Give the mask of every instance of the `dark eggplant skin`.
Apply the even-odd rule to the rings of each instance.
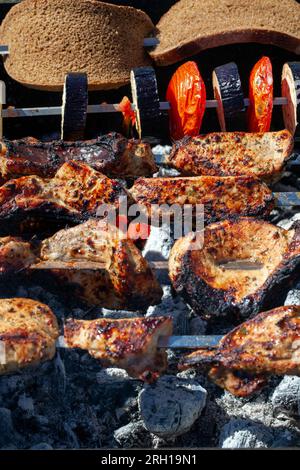
[[[133,102],[137,109],[136,114],[137,120],[136,124],[140,139],[142,135],[154,135],[156,126],[161,115],[160,108],[160,104],[155,71],[153,67],[140,67],[132,69],[131,73],[131,86]]]
[[[86,73],[68,73],[65,78],[63,97],[62,110],[61,135],[61,140],[72,141],[76,141],[84,138],[87,114],[88,96],[88,81]]]
[[[175,290],[198,315],[208,320],[213,321],[220,317],[236,324],[265,310],[271,309],[282,305],[285,299],[287,292],[299,277],[300,273],[300,224],[296,223],[291,229],[296,230],[293,239],[289,245],[289,253],[293,251],[293,256],[285,256],[281,263],[272,271],[262,286],[253,293],[244,297],[241,301],[237,302],[232,294],[229,290],[224,290],[212,287],[200,277],[196,275],[193,269],[191,269],[191,252],[187,251],[183,257],[180,264],[181,268],[179,275],[172,279],[172,284]]]
[[[244,131],[246,128],[246,115],[244,101],[244,95],[240,78],[237,66],[233,61],[229,63],[215,68],[213,73],[214,91],[215,99],[222,102],[225,126],[224,130],[220,117],[219,119],[222,132],[223,131]],[[218,108],[218,114],[222,112],[222,110]]]
[[[285,127],[296,137],[300,138],[300,62],[290,62],[285,64],[284,64],[282,72],[282,80],[281,84],[282,92],[282,96],[288,98],[288,104],[283,106],[283,115]],[[295,121],[292,125],[291,120],[291,112],[293,113],[293,117]],[[292,100],[293,95],[296,101],[295,104]]]

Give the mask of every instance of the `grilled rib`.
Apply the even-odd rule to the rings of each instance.
[[[165,204],[169,205],[176,204],[180,205],[189,204],[193,205],[200,204],[204,204],[204,217],[207,222],[211,222],[228,217],[234,217],[242,215],[255,216],[265,216],[269,214],[274,206],[274,201],[272,193],[266,185],[255,178],[247,177],[224,177],[202,176],[200,177],[182,177],[160,178],[139,178],[134,184],[130,191],[131,194],[137,203],[144,205],[148,212],[155,216],[162,213],[162,209],[151,205],[161,205]]]
[[[180,364],[180,369],[186,369],[192,367],[198,367],[209,371],[210,378],[217,384],[236,396],[245,397],[260,389],[266,382],[269,375],[300,375],[300,306],[286,306],[262,313],[240,325],[222,338],[218,349],[211,351],[199,350],[183,358]]]
[[[41,362],[53,359],[56,349],[56,341],[59,335],[58,327],[56,319],[50,308],[43,304],[30,299],[20,298],[12,299],[1,299],[0,304],[0,374],[5,374],[17,371],[24,367],[37,365]]]
[[[185,139],[174,144],[168,160],[169,164],[177,169],[185,175],[238,176],[244,175],[257,177],[269,183],[279,179],[283,171],[286,162],[291,155],[293,148],[293,138],[289,131],[283,130],[278,132],[260,133],[227,132],[223,133],[213,133]]]
[[[172,334],[172,320],[168,317],[147,317],[149,318],[116,319],[98,319],[90,321],[71,319],[66,321],[64,329],[64,336],[67,347],[78,348],[88,350],[89,354],[95,358],[100,360],[104,367],[119,367],[124,369],[132,376],[148,382],[155,380],[167,368],[167,356],[165,351],[158,348],[158,337],[167,335],[168,336]]]
[[[0,273],[3,283],[8,275],[14,275],[21,271],[23,276],[34,270],[37,274],[36,282],[45,283],[52,286],[54,276],[64,288],[69,288],[75,296],[91,306],[96,305],[108,308],[133,310],[142,309],[160,302],[162,294],[162,290],[149,265],[133,242],[125,237],[119,230],[106,227],[99,221],[92,219],[87,222],[69,229],[61,230],[52,237],[43,241],[40,247],[34,251],[30,244],[19,239],[11,237],[0,238]]]
[[[194,243],[194,234],[190,234],[176,241],[171,251],[169,262],[169,274],[173,286],[199,314],[210,317],[223,316],[247,317],[264,309],[280,305],[292,280],[299,273],[300,263],[300,229],[299,225],[289,230],[285,230],[262,220],[257,220],[249,218],[243,218],[235,220],[227,220],[207,226],[202,233],[204,241],[202,245]],[[244,262],[258,264],[257,269],[250,270],[243,267]],[[225,269],[228,262],[237,263],[237,269]],[[238,270],[238,262],[243,262]]]
[[[0,154],[0,176],[2,183],[10,179],[28,175],[36,175],[45,178],[53,177],[58,169],[66,162],[73,160],[88,164],[97,171],[111,177],[131,178],[141,176],[151,176],[157,171],[150,145],[137,140],[128,140],[121,135],[114,132],[89,141],[67,142],[60,141],[42,142],[30,137],[19,140],[10,141],[6,139],[2,139]]]
[[[62,166],[52,179],[43,179],[37,176],[26,176],[6,182],[0,189],[0,216],[1,226],[0,231],[1,235],[12,234],[17,234],[31,230],[31,224],[35,227],[40,224],[49,225],[49,220],[53,221],[56,227],[67,222],[73,224],[78,223],[91,217],[97,217],[97,211],[103,203],[109,204],[117,208],[119,204],[119,197],[130,195],[117,180],[112,180],[91,168],[87,165],[79,162],[70,161]],[[132,201],[129,196],[129,203]]]

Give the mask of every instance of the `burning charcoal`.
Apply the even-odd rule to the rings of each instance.
[[[300,290],[296,289],[293,289],[289,291],[285,301],[285,305],[287,306],[292,305],[300,305]]]
[[[258,424],[254,424],[250,421],[237,419],[232,419],[222,428],[218,447],[231,449],[244,448],[269,448],[273,440],[273,436],[271,431],[266,426]]]
[[[163,376],[154,385],[146,385],[139,395],[139,409],[146,429],[153,434],[163,438],[174,437],[186,433],[200,416],[202,411],[205,406],[207,393],[195,380],[187,380],[172,376]]]
[[[21,436],[15,431],[12,419],[12,415],[10,410],[1,406],[0,411],[0,448],[7,448],[12,445],[18,445],[21,440]]]
[[[300,377],[292,376],[285,376],[276,389],[275,389],[271,399],[275,414],[277,415],[282,413],[286,415],[293,416],[300,416]]]
[[[149,434],[145,428],[142,421],[138,421],[136,422],[132,422],[118,429],[114,433],[114,437],[118,444],[123,448],[150,447],[151,445],[151,439]]]
[[[188,318],[190,313],[189,308],[181,299],[180,297],[172,295],[172,291],[171,286],[163,286],[163,301],[158,305],[149,307],[146,314],[146,317],[151,316],[172,316],[173,322],[174,334],[188,334]]]
[[[130,380],[130,378],[126,371],[124,369],[114,368],[108,368],[102,370],[96,374],[96,379],[98,384],[100,385],[105,384],[122,382]]]
[[[30,450],[53,450],[53,447],[49,444],[44,442],[40,442],[42,443],[39,443],[31,447]]]

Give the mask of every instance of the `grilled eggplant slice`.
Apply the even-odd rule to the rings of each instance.
[[[79,223],[91,217],[97,217],[102,204],[109,204],[117,209],[119,207],[120,197],[128,197],[129,204],[133,202],[128,192],[116,180],[112,180],[82,163],[70,161],[62,166],[52,179],[45,179],[35,176],[26,176],[6,182],[0,189],[0,218],[1,224],[0,231],[3,235],[12,234],[24,234],[43,230],[52,232],[69,223],[74,224]]]
[[[163,215],[168,215],[168,207],[159,207],[163,205],[170,206],[174,204],[182,207],[186,204],[192,205],[195,214],[196,204],[204,204],[204,218],[208,222],[244,215],[265,217],[270,213],[274,206],[274,199],[271,191],[266,185],[255,178],[245,177],[223,177],[202,176],[198,177],[143,178],[139,178],[134,184],[130,191],[133,198],[148,214],[152,216],[152,224]]]
[[[299,138],[300,134],[300,62],[292,62],[284,64],[282,72],[282,80],[281,84],[282,90],[282,96],[287,98],[288,104],[283,106],[283,115],[285,127],[294,135]]]
[[[184,369],[192,367],[209,370],[209,376],[214,382],[234,395],[241,397],[246,397],[257,391],[265,385],[270,375],[300,375],[300,306],[286,306],[261,313],[237,327],[222,338],[218,348],[213,351],[198,350],[182,359],[179,368]]]
[[[279,179],[284,169],[285,164],[292,154],[293,146],[293,138],[288,130],[283,130],[278,132],[262,133],[245,133],[241,132],[223,133],[213,133],[185,139],[176,143],[173,147],[168,160],[168,163],[185,175],[240,176],[241,175],[255,176],[267,182],[273,182]]]
[[[138,378],[147,382],[151,382],[167,369],[167,356],[165,351],[157,347],[158,340],[160,336],[168,336],[172,334],[172,319],[168,317],[147,317],[149,318],[116,319],[98,319],[89,321],[70,319],[65,323],[64,336],[67,346],[74,348],[78,348],[88,350],[93,357],[100,360],[104,367],[118,367],[126,369],[131,376]]]
[[[28,175],[35,175],[43,177],[53,177],[58,169],[66,162],[73,160],[87,164],[96,170],[110,177],[134,178],[141,176],[151,176],[158,170],[149,144],[133,139],[128,140],[120,134],[113,132],[92,140],[71,142],[54,141],[50,142],[42,142],[30,137],[19,140],[10,141],[6,139],[1,140],[0,161],[0,179],[3,183],[10,179]]]
[[[131,71],[131,86],[133,103],[135,106],[136,122],[137,131],[140,139],[144,135],[153,135],[153,126],[157,126],[157,121],[160,116],[159,98],[155,70],[151,67],[141,67],[135,68]]]
[[[296,226],[288,231],[261,220],[257,220],[249,218],[242,218],[235,220],[227,220],[207,226],[203,234],[204,239],[203,246],[194,242],[195,233],[190,234],[176,242],[172,249],[169,262],[169,275],[175,289],[199,314],[212,318],[219,316],[233,317],[238,319],[256,314],[264,309],[278,306],[283,300],[290,282],[298,274],[300,265],[300,227]]]
[[[86,73],[68,73],[65,78],[65,81],[63,93],[62,112],[61,131],[61,140],[74,141],[83,139],[85,130],[87,114],[88,96],[88,81]]]
[[[220,66],[214,69],[212,78],[213,84],[214,96],[218,103],[217,112],[221,131],[244,131],[246,128],[246,117],[244,101],[244,96],[241,81],[239,74],[237,65],[233,62]]]

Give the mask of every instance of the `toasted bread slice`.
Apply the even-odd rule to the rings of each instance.
[[[289,131],[283,130],[278,132],[258,133],[230,132],[213,133],[182,140],[174,144],[172,151],[168,159],[169,164],[179,170],[182,174],[196,176],[204,175],[219,176],[248,176],[257,177],[269,183],[280,179],[286,163],[290,157],[293,149],[293,138]]]
[[[66,72],[84,72],[88,74],[89,89],[106,89],[117,88],[129,82],[131,68],[149,64],[150,60],[143,47],[143,38],[149,35],[154,27],[149,17],[143,12],[130,7],[120,7],[93,0],[25,0],[11,9],[3,21],[0,31],[0,42],[9,46],[10,55],[5,58],[5,67],[8,73],[12,78],[25,85],[33,88],[57,91],[62,89]]]
[[[254,0],[250,2],[246,0],[209,0],[205,1],[185,0],[180,0],[161,18],[157,26],[159,33],[158,38],[160,43],[151,54],[157,65],[169,65],[206,49],[236,43],[245,43],[250,42],[272,44],[299,54],[300,50],[300,4],[294,0]]]

